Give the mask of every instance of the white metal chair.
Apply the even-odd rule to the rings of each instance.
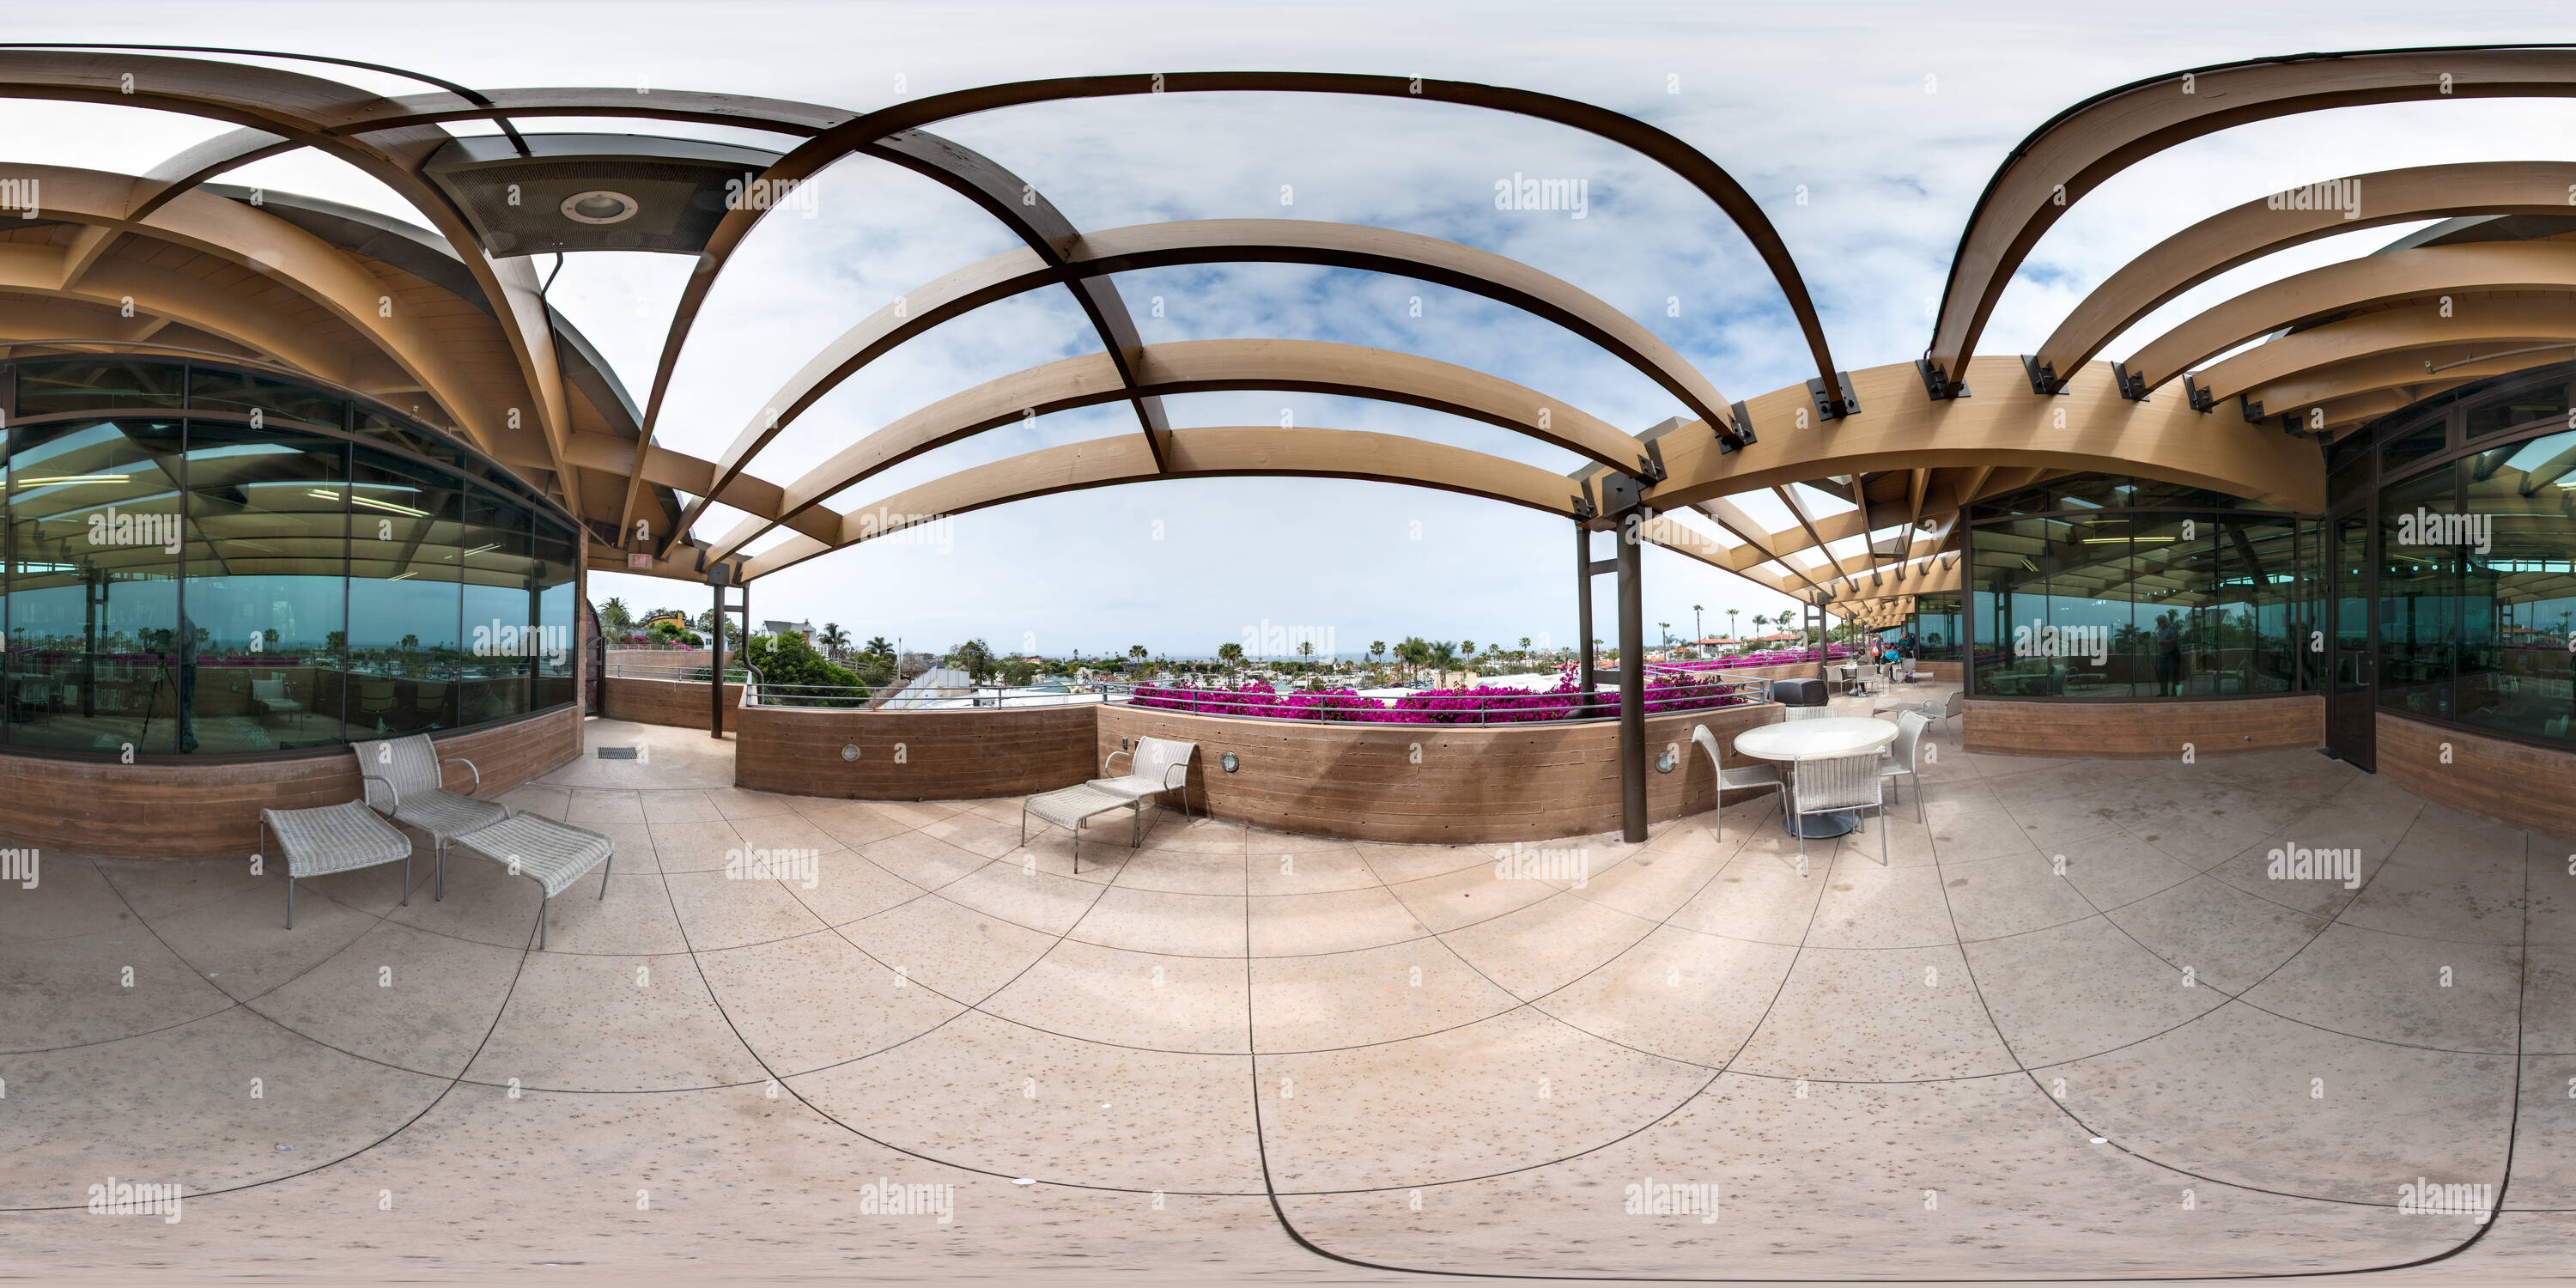
[[[1900,699],[1884,700],[1874,706],[1872,714],[1878,715],[1893,711],[1908,711],[1921,712],[1928,720],[1940,720],[1945,722],[1945,732],[1950,729],[1946,722],[1964,714],[1964,690],[1954,690],[1941,699],[1924,700]]]
[[[1833,718],[1834,712],[1829,706],[1814,706],[1810,707],[1790,706],[1785,708],[1785,718],[1790,721],[1795,721]]]
[[[1858,662],[1845,662],[1838,669],[1840,680],[1846,693],[1859,692],[1861,667]]]
[[[1805,758],[1793,762],[1795,824],[1791,829],[1798,835],[1800,856],[1804,857],[1803,819],[1811,815],[1883,807],[1882,752],[1876,749],[1847,756]],[[1881,828],[1882,866],[1888,866],[1885,829]]]
[[[355,742],[350,745],[358,760],[366,804],[398,821],[421,828],[433,837],[436,860],[433,898],[443,899],[443,858],[446,842],[452,837],[511,817],[509,806],[445,790],[441,766],[446,763],[465,763],[479,791],[479,771],[469,759],[438,757],[430,736],[422,734],[397,739]],[[390,798],[390,806],[377,804],[379,784]]]
[[[408,905],[411,841],[361,803],[352,801],[329,806],[295,809],[261,809],[262,854],[272,833],[288,860],[286,924],[291,931],[294,912],[294,884],[300,879],[399,861],[405,866],[401,902]]]
[[[1880,776],[1884,779],[1892,779],[1900,775],[1912,778],[1917,789],[1918,822],[1925,819],[1918,768],[1920,735],[1930,721],[1920,710],[1907,710],[1898,717],[1899,734],[1885,753],[1887,760],[1883,763]],[[1895,798],[1901,802],[1901,792]],[[1889,790],[1895,791],[1892,782]]]
[[[1705,725],[1696,725],[1692,734],[1693,741],[1709,755],[1717,777],[1717,820],[1712,826],[1713,834],[1722,841],[1722,814],[1727,790],[1768,790],[1778,793],[1785,787],[1773,763],[1760,761],[1731,768],[1725,768],[1717,739]]]
[[[1138,737],[1133,748],[1111,753],[1107,761],[1114,762],[1121,756],[1128,757],[1130,766],[1125,776],[1089,780],[1087,786],[1123,799],[1136,801],[1177,789],[1182,794],[1182,812],[1187,816],[1187,769],[1196,749],[1196,743],[1151,737]]]

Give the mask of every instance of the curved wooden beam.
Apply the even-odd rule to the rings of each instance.
[[[2395,400],[2390,410],[2421,400],[2462,381],[2521,369],[2552,358],[2576,358],[2576,347],[2550,356],[2516,353],[2527,344],[2481,344],[2447,341],[2420,347],[2398,349],[2303,370],[2242,391],[2242,396],[2264,407],[2268,414],[2305,414],[2312,406],[2343,406],[2358,398],[2382,395]]]
[[[1402,436],[1360,431],[1263,427],[1175,429],[1164,461],[1158,464],[1137,438],[1122,436],[1046,448],[935,479],[844,514],[828,515],[839,536],[828,543],[809,533],[749,559],[745,578],[763,576],[832,550],[966,512],[1040,496],[1166,478],[1294,476],[1341,478],[1404,484],[1482,497],[1572,518],[1572,493],[1562,475],[1508,459]]]
[[[370,127],[367,121],[405,113],[395,101],[327,79],[275,68],[121,51],[0,49],[0,97],[80,102],[173,111],[263,131],[295,145],[312,147],[351,164],[403,197],[455,249],[486,295],[529,394],[532,411],[559,466],[570,418],[566,387],[533,269],[523,259],[498,263],[483,253],[463,213],[421,171],[426,159],[453,136],[431,124]],[[578,475],[559,467],[554,473],[572,509],[580,510]],[[195,158],[200,167],[221,159]]]
[[[1574,100],[1509,88],[1417,78],[1290,72],[1216,72],[1083,77],[988,86],[916,100],[832,125],[786,154],[761,177],[773,186],[800,184],[847,155],[871,155],[913,169],[973,199],[1053,263],[1070,247],[1073,226],[1030,187],[982,155],[923,132],[924,127],[952,118],[1006,107],[1083,98],[1195,92],[1312,92],[1440,101],[1516,113],[1584,130],[1649,156],[1689,182],[1729,216],[1773,274],[1810,345],[1826,388],[1834,388],[1834,367],[1820,321],[1789,251],[1756,202],[1716,163],[1675,136],[1633,118]],[[767,211],[747,208],[728,212],[711,235],[673,317],[647,406],[643,435],[650,441],[675,363],[706,295],[740,244]],[[1076,291],[1112,354],[1133,348],[1133,330],[1113,290]],[[1138,406],[1150,442],[1165,430],[1156,408]]]
[[[2270,197],[2248,202],[2192,225],[2125,263],[2073,309],[2034,356],[2056,370],[2069,371],[2096,357],[2105,345],[2159,307],[2204,281],[2263,256],[2341,233],[2402,222],[2470,215],[2567,215],[2576,185],[2576,163],[2514,161],[2425,166],[2377,172],[2355,177],[2359,199],[2355,213],[2325,203],[2306,210],[2283,207]]]
[[[1962,231],[1925,359],[1948,372],[1959,372],[2000,295],[2036,242],[2070,206],[2126,167],[2173,146],[2232,126],[2345,106],[2458,98],[2576,95],[2576,53],[2564,46],[2478,47],[2309,54],[2204,67],[2141,80],[2087,99],[2046,122],[2014,149],[1990,180]]]
[[[2498,297],[2455,301],[2447,318],[2438,302],[2375,311],[2297,332],[2254,346],[2204,369],[2198,377],[2214,398],[2224,399],[2331,364],[2442,345],[2489,345],[2498,348],[2576,339],[2576,309],[2563,294],[2557,297]]]
[[[432,317],[384,307],[385,286],[371,271],[311,233],[268,212],[206,193],[177,192],[147,220],[132,219],[126,207],[134,182],[131,177],[63,167],[15,166],[9,173],[38,182],[47,216],[58,220],[156,239],[252,269],[319,306],[411,376],[459,421],[481,449],[506,459],[527,460],[507,428],[507,408],[489,406],[454,360]],[[130,295],[141,311],[163,314],[261,351],[283,356],[336,383],[352,384],[347,354],[327,352],[308,331],[249,295],[135,261],[96,257],[74,270],[66,261],[85,248],[77,243],[69,252],[29,245],[25,251],[55,257],[50,271],[26,257],[11,257],[21,271],[7,283],[18,294],[58,294],[114,306]]]
[[[1754,445],[1722,455],[1712,432],[1700,425],[1659,438],[1668,477],[1648,490],[1644,500],[1658,509],[1671,509],[1707,498],[1810,479],[1907,468],[2079,470],[2135,474],[2279,503],[2300,512],[2319,512],[2324,506],[2323,474],[2316,444],[2277,433],[2212,434],[2209,420],[2176,397],[2134,402],[2120,399],[2109,363],[2093,363],[2070,375],[2064,395],[2034,395],[2015,356],[1976,359],[1975,396],[1936,403],[1923,397],[1919,374],[1910,362],[1851,372],[1855,389],[1872,414],[1839,423],[1830,435],[1786,432],[1811,407],[1804,387],[1785,388],[1747,401],[1759,436]]]
[[[1070,221],[1031,185],[983,155],[917,128],[870,140],[856,150],[914,171],[963,195],[1009,229],[1049,268],[1062,267],[1077,235]],[[673,373],[698,311],[725,263],[764,211],[739,208],[725,215],[702,251],[697,269],[686,283],[661,350],[640,428],[643,442],[652,443]],[[1106,278],[1069,276],[1065,279],[1123,384],[1136,385],[1134,365],[1143,343],[1122,297]],[[1138,395],[1129,398],[1150,451],[1159,460],[1170,431],[1168,416],[1158,397]],[[628,532],[642,488],[631,479],[621,511],[619,532]],[[666,552],[680,537],[680,524],[659,543]]]
[[[2438,246],[2370,255],[2296,274],[2246,292],[2194,316],[2144,346],[2125,365],[2152,390],[2213,357],[2266,334],[2349,311],[2399,300],[2439,294],[2456,298],[2477,293],[2576,290],[2576,245],[2543,240]]]
[[[1135,396],[1238,390],[1319,392],[1402,403],[1477,420],[1522,433],[1624,470],[1637,470],[1646,453],[1636,438],[1555,398],[1471,369],[1391,351],[1313,341],[1277,340],[1206,340],[1147,345],[1139,355],[1137,384],[1127,384],[1105,355],[1087,355],[1013,373],[915,411],[858,440],[787,487],[779,517],[792,516],[885,469],[938,446],[1020,419]],[[709,558],[726,558],[767,531],[777,520],[754,517],[715,543]],[[1560,477],[1556,483],[1571,493],[1577,490]]]
[[[1564,326],[1654,380],[1704,419],[1721,420],[1728,404],[1715,385],[1648,329],[1590,293],[1515,260],[1439,239],[1367,226],[1291,220],[1202,220],[1143,225],[1081,235],[1064,265],[1054,269],[1030,249],[1008,251],[912,290],[841,335],[774,393],[719,458],[718,482],[726,480],[812,404],[858,370],[916,335],[985,304],[1053,283],[1068,275],[1085,277],[1182,265],[1243,262],[1305,263],[1413,277],[1493,299]],[[676,535],[685,536],[706,506],[703,497],[684,512]]]

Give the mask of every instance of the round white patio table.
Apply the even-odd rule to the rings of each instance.
[[[1855,717],[1834,717],[1821,719],[1777,722],[1752,728],[1737,736],[1734,747],[1741,755],[1781,762],[1844,756],[1882,749],[1893,743],[1899,731],[1896,724],[1883,720]],[[1838,811],[1797,819],[1793,803],[1784,813],[1784,829],[1811,839],[1844,835],[1858,827],[1855,811]],[[1784,797],[1794,793],[1794,770],[1783,768]],[[1794,831],[1790,825],[1794,818],[1800,826]]]

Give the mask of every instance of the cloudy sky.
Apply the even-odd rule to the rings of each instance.
[[[1586,100],[1653,122],[1711,155],[1759,200],[1801,264],[1842,366],[1855,369],[1917,357],[1961,223],[2013,145],[2063,106],[2125,82],[2191,66],[2316,50],[2576,40],[2576,5],[2556,4],[1402,4],[614,4],[54,5],[13,14],[10,39],[195,44],[280,50],[387,62],[483,88],[596,84],[741,92],[863,110],[979,84],[1108,72],[1258,69],[1361,72],[1488,82]],[[1403,637],[1570,641],[1576,630],[1565,525],[1512,506],[1391,485],[1304,479],[1185,480],[1082,492],[958,516],[936,542],[863,544],[756,583],[753,609],[936,649],[978,635],[1002,649],[1206,653],[1265,624],[1330,633],[1344,652]],[[1288,95],[1169,95],[1008,109],[934,127],[1023,175],[1084,229],[1224,216],[1369,223],[1452,240],[1528,261],[1601,297],[1652,327],[1735,399],[1804,381],[1805,350],[1773,284],[1733,228],[1678,178],[1601,140],[1535,121],[1428,103]],[[1018,243],[963,199],[890,165],[852,158],[823,173],[815,211],[765,219],[708,299],[674,382],[658,441],[712,458],[812,353],[899,294]],[[2319,178],[2442,160],[2567,159],[2576,101],[2464,100],[2349,110],[2230,130],[2153,157],[2079,204],[2036,248],[1984,334],[1983,352],[2030,351],[2072,304],[2131,255],[2220,208]],[[1273,335],[1385,347],[1492,371],[1634,431],[1683,410],[1666,392],[1559,329],[1476,298],[1405,279],[1285,265],[1130,273],[1117,279],[1148,342]],[[1098,348],[1070,296],[1055,291],[996,305],[916,340],[826,397],[755,460],[753,472],[782,483],[895,417],[982,381]],[[574,256],[551,298],[611,361],[641,404],[689,261],[673,255]],[[1292,425],[1409,433],[1566,471],[1574,455],[1493,428],[1396,405],[1304,394],[1231,393],[1167,399],[1176,426]],[[135,172],[224,126],[82,104],[0,103],[10,159]],[[846,511],[939,475],[1051,445],[1136,431],[1123,405],[1045,417],[925,454],[834,499]],[[1650,549],[1644,571],[1648,632],[1790,607],[1787,599],[1679,556]],[[2273,278],[2372,250],[2409,230],[2384,228],[2312,244],[2230,273],[2176,300],[2106,351],[2120,357],[2183,316]],[[390,191],[309,153],[257,163],[236,180],[414,216]],[[1586,216],[1494,209],[1494,182],[1516,174],[1586,181]],[[662,133],[783,148],[793,141],[718,127],[523,120],[522,129]],[[601,573],[592,597],[703,609],[705,588]],[[418,93],[416,83],[338,69],[314,70],[388,93]],[[1782,528],[1788,511],[1765,496],[1745,508]]]

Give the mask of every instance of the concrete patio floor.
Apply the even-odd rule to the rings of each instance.
[[[589,744],[646,748],[634,763],[583,758],[507,799],[617,839],[604,900],[596,873],[555,901],[548,950],[534,951],[538,888],[484,860],[457,858],[440,902],[420,861],[406,908],[396,867],[305,881],[290,933],[278,865],[45,856],[39,887],[0,891],[0,1273],[449,1278],[558,1266],[548,1274],[1398,1280],[1401,1270],[1584,1277],[2022,1279],[2354,1271],[2458,1254],[2389,1277],[2484,1282],[2576,1267],[2576,843],[2483,823],[2309,752],[2157,763],[1976,757],[1940,739],[1922,791],[1861,835],[1811,843],[1808,877],[1769,800],[1659,825],[1642,847],[1595,835],[1543,844],[1552,879],[1500,879],[1493,848],[1350,843],[1151,812],[1141,850],[1111,818],[1073,838],[1040,824],[1022,849],[1017,800],[863,804],[733,790],[729,744],[682,730],[591,721]],[[185,1184],[184,1219],[89,1214],[88,1189],[111,1179]],[[2502,1188],[2495,1220],[2400,1212],[2400,1187],[2422,1179]],[[2267,878],[2268,850],[2357,849],[2359,884]],[[1718,1218],[1628,1212],[1629,1187],[1716,1185]],[[728,878],[729,852],[811,861],[787,880]],[[915,1190],[886,1215],[864,1187],[883,1180]]]

